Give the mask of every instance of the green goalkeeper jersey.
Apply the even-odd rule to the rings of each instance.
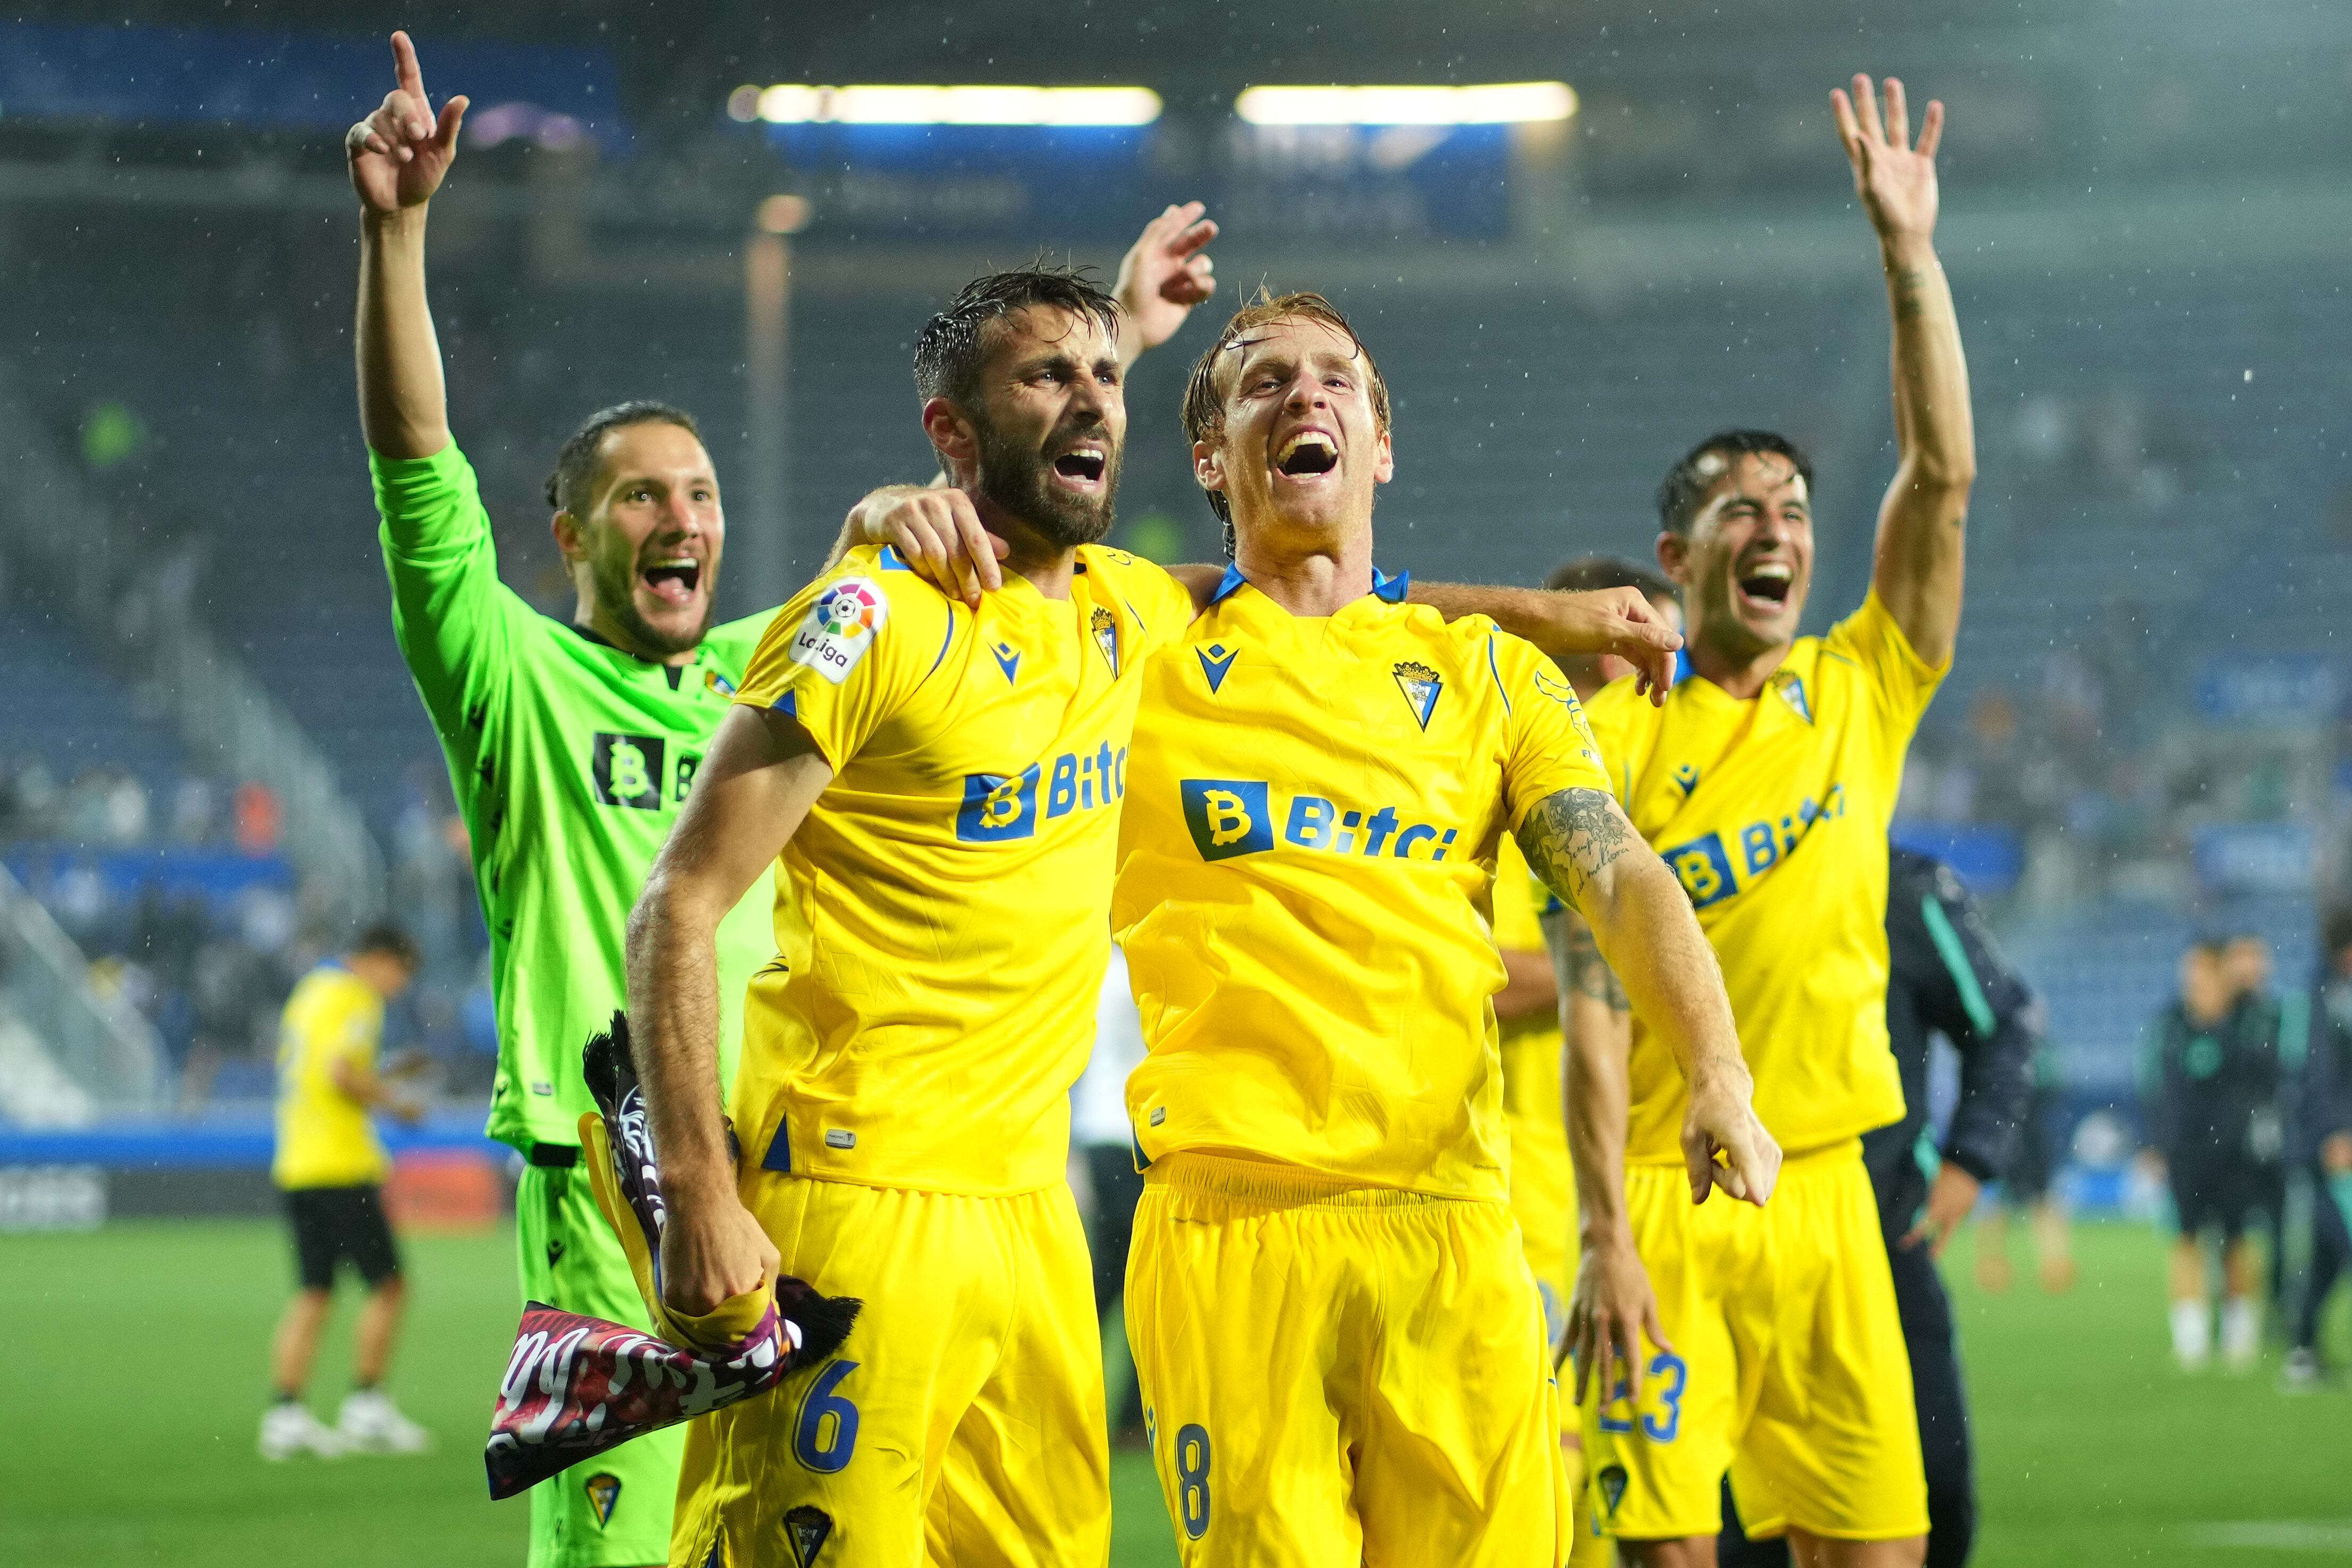
[[[772,610],[713,628],[687,666],[652,665],[533,609],[499,579],[491,531],[472,468],[454,443],[428,458],[371,458],[397,639],[441,742],[471,844],[479,898],[489,931],[499,1056],[488,1133],[527,1152],[534,1143],[578,1144],[577,1118],[593,1107],[582,1076],[582,1048],[625,1001],[625,923]],[[719,928],[720,1089],[732,1080],[746,983],[775,953],[770,889],[758,883]]]

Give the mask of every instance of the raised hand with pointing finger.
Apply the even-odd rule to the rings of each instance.
[[[347,162],[352,184],[366,211],[384,216],[425,203],[436,192],[455,157],[458,132],[469,100],[462,95],[446,100],[437,116],[431,110],[413,42],[404,31],[392,34],[396,85],[377,110],[351,127],[346,136]]]

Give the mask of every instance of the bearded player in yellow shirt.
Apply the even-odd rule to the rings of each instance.
[[[1150,1047],[1127,1093],[1147,1183],[1129,1258],[1129,1318],[1159,1476],[1186,1564],[1558,1564],[1569,1545],[1557,1400],[1540,1303],[1507,1200],[1509,1159],[1492,1000],[1505,977],[1489,924],[1496,847],[1512,832],[1553,889],[1585,912],[1693,1082],[1682,1144],[1694,1201],[1716,1187],[1764,1200],[1779,1154],[1756,1118],[1721,983],[1682,889],[1624,821],[1568,684],[1537,650],[1476,616],[1447,625],[1371,564],[1373,490],[1391,475],[1388,397],[1375,364],[1342,316],[1317,295],[1291,295],[1244,309],[1195,368],[1184,406],[1198,481],[1234,527],[1234,561],[1204,614],[1146,668],[1112,909]]]
[[[1964,512],[1975,462],[1967,376],[1951,296],[1932,247],[1941,105],[1930,103],[1914,148],[1901,83],[1886,81],[1885,119],[1868,77],[1832,100],[1861,199],[1878,235],[1893,313],[1894,406],[1902,462],[1880,510],[1872,586],[1861,608],[1821,638],[1796,637],[1814,566],[1809,465],[1783,437],[1727,431],[1695,447],[1662,486],[1659,563],[1685,593],[1688,673],[1657,709],[1621,680],[1593,700],[1589,715],[1628,816],[1679,877],[1725,973],[1761,1114],[1788,1152],[1770,1209],[1692,1208],[1677,1196],[1682,1090],[1656,1016],[1640,994],[1631,996],[1630,1029],[1577,1028],[1569,1065],[1570,1126],[1582,1217],[1582,1258],[1570,1321],[1595,1515],[1634,1564],[1713,1564],[1724,1473],[1750,1536],[1787,1535],[1798,1563],[1890,1567],[1921,1562],[1927,1517],[1908,1364],[1859,1135],[1901,1117],[1903,1096],[1886,1041],[1886,835],[1908,742],[1951,657],[1961,607]],[[1630,1016],[1599,956],[1576,949],[1564,914],[1547,921],[1576,995],[1612,997],[1621,1024]]]

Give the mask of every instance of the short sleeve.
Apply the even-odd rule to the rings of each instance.
[[[1491,668],[1507,703],[1511,741],[1504,777],[1509,825],[1515,832],[1534,805],[1563,790],[1583,788],[1610,794],[1612,786],[1601,749],[1570,682],[1550,661],[1530,645],[1500,632],[1489,633],[1487,652]]]
[[[785,714],[800,723],[837,774],[944,658],[954,630],[955,611],[943,597],[910,572],[885,567],[874,550],[855,551],[837,568],[804,588],[775,616],[750,660],[734,702]]]
[[[1832,628],[1823,644],[1826,652],[1852,660],[1864,673],[1878,706],[1887,733],[1907,740],[1950,667],[1948,658],[1940,666],[1930,666],[1920,658],[1874,588],[1856,612]]]

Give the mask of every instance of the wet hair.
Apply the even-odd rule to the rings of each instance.
[[[381,921],[370,924],[362,932],[351,950],[354,955],[374,953],[393,958],[413,972],[422,966],[422,953],[416,942],[404,928],[388,921]]]
[[[1039,264],[992,272],[967,283],[947,308],[929,318],[918,333],[912,360],[917,394],[925,400],[939,396],[969,411],[977,406],[980,374],[987,352],[990,329],[1021,309],[1055,308],[1097,321],[1116,339],[1122,313],[1115,299],[1097,282],[1089,268]]]
[[[1752,429],[1727,429],[1713,434],[1690,449],[1670,470],[1656,493],[1656,505],[1663,530],[1676,534],[1686,533],[1722,468],[1708,471],[1704,459],[1712,455],[1727,462],[1740,456],[1762,454],[1778,455],[1790,462],[1810,492],[1814,482],[1811,461],[1793,442],[1775,432]]]
[[[649,398],[621,403],[595,412],[568,437],[546,482],[546,498],[552,507],[576,515],[599,471],[603,437],[612,430],[646,423],[666,423],[678,426],[699,440],[698,424],[692,415],[674,405]]]
[[[1366,366],[1378,431],[1388,433],[1392,426],[1390,395],[1372,354],[1339,310],[1317,292],[1295,292],[1273,297],[1262,285],[1257,297],[1231,319],[1218,338],[1194,363],[1184,395],[1181,412],[1187,435],[1193,444],[1213,443],[1223,434],[1225,397],[1217,385],[1217,373],[1228,351],[1245,344],[1248,334],[1280,321],[1301,320],[1318,322],[1347,337]],[[1227,554],[1232,555],[1230,507],[1222,492],[1209,491],[1210,507],[1228,530]]]
[[[1545,589],[1556,591],[1588,592],[1625,587],[1637,588],[1647,599],[1680,602],[1680,589],[1660,573],[1624,558],[1606,555],[1591,555],[1567,562],[1553,569],[1544,581]]]

